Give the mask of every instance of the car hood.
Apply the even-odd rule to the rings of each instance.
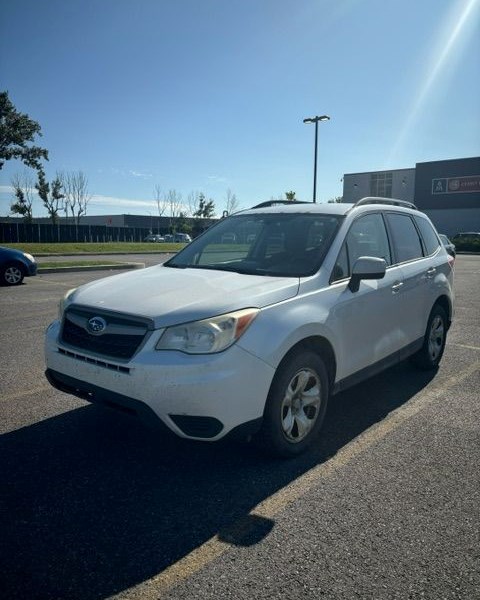
[[[210,317],[245,308],[255,307],[260,308],[289,299],[298,293],[299,278],[270,277],[212,270],[196,269],[179,269],[159,265],[149,268],[109,277],[81,286],[70,296],[70,301],[75,304],[146,317],[153,320],[156,328]]]

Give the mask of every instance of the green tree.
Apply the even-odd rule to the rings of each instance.
[[[18,112],[8,96],[8,91],[0,92],[0,171],[5,162],[12,159],[19,159],[27,166],[39,170],[42,168],[41,159],[48,160],[48,154],[47,150],[35,145],[31,145],[36,135],[41,136],[41,129],[40,125],[26,114]]]
[[[297,199],[295,197],[296,193],[297,192],[292,191],[288,191],[290,192],[285,192],[285,196],[288,201],[293,201]]]
[[[14,192],[15,200],[10,207],[11,213],[19,215],[28,223],[31,223],[33,216],[33,192],[34,188],[33,181],[29,174],[26,172],[22,175],[16,174],[12,177],[11,184]]]
[[[57,223],[59,210],[63,210],[63,200],[65,197],[62,191],[62,182],[59,174],[55,178],[50,185],[45,177],[45,174],[41,168],[38,174],[38,180],[35,186],[42,201],[54,226]]]
[[[192,215],[197,218],[212,218],[215,214],[215,204],[212,199],[206,200],[204,194],[200,194],[199,199],[198,205],[198,209]]]
[[[188,222],[186,213],[185,213],[181,211],[178,216],[175,220],[175,231],[181,233],[189,233],[189,235],[192,231],[192,227]]]

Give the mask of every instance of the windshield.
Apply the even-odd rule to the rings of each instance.
[[[337,216],[306,213],[294,213],[236,215],[223,220],[205,232],[202,236],[195,240],[164,265],[168,267],[225,270],[240,273],[270,276],[302,277],[314,274],[319,268],[338,228],[341,218]]]

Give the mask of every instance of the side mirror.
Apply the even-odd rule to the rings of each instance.
[[[348,287],[353,294],[358,291],[360,285],[360,281],[368,279],[372,280],[375,279],[381,279],[385,276],[386,270],[386,263],[384,259],[373,257],[359,257],[353,265],[352,274],[348,286]]]

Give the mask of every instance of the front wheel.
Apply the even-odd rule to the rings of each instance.
[[[0,280],[2,284],[10,286],[15,285],[20,285],[24,278],[24,272],[23,268],[16,264],[9,264],[0,269]]]
[[[294,355],[281,364],[274,379],[267,399],[262,428],[260,433],[263,446],[269,453],[282,457],[293,457],[305,452],[318,437],[325,415],[329,393],[329,386],[327,373],[324,363],[320,357],[311,351],[303,351]]]
[[[446,338],[448,327],[447,317],[444,310],[440,305],[435,305],[430,314],[422,347],[412,358],[412,362],[419,368],[423,370],[431,370],[437,368],[443,355],[446,342]]]

